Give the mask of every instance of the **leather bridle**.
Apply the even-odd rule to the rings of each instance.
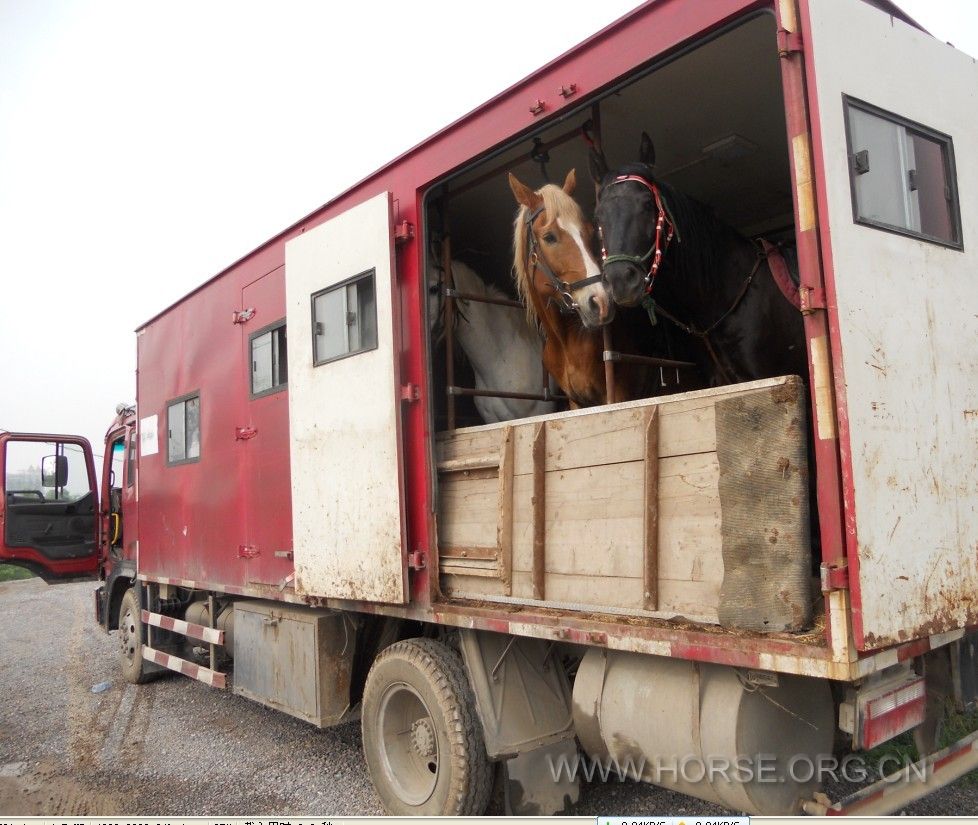
[[[558,277],[547,263],[539,248],[533,229],[533,224],[536,219],[545,209],[542,205],[528,215],[526,222],[526,229],[528,244],[530,251],[528,263],[534,269],[539,268],[543,273],[559,298],[559,308],[562,313],[576,313],[580,306],[574,297],[575,292],[589,285],[600,282],[603,278],[602,273],[573,282],[564,281]]]
[[[601,242],[602,272],[608,263],[622,262],[631,264],[641,271],[647,270],[644,280],[645,294],[651,293],[662,259],[670,244],[675,233],[675,226],[665,207],[658,185],[638,175],[622,175],[617,177],[607,185],[608,187],[625,182],[636,182],[642,184],[651,192],[657,211],[654,236],[649,250],[642,256],[622,254],[607,255],[603,235],[599,225],[599,235]]]

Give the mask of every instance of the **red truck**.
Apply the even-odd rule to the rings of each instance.
[[[234,692],[323,727],[361,716],[366,760],[379,796],[390,813],[479,814],[486,808],[495,765],[503,766],[514,811],[551,813],[577,798],[577,775],[554,777],[548,767],[591,759],[635,764],[642,778],[739,810],[761,813],[888,812],[977,766],[973,735],[937,753],[934,732],[945,701],[975,701],[978,610],[978,290],[973,282],[978,230],[978,72],[972,59],[935,40],[888,0],[717,0],[707,3],[658,0],[634,11],[288,228],[137,329],[137,405],[117,409],[99,470],[87,440],[65,435],[1,433],[0,560],[29,568],[51,582],[97,576],[96,617],[120,639],[123,676],[135,683],[168,668],[222,689],[232,668]],[[790,241],[797,249],[809,373],[470,427],[453,407],[465,395],[431,330],[425,274],[446,248],[477,250],[480,273],[509,272],[514,208],[505,174],[527,181],[587,168],[588,134],[612,160],[631,160],[643,129],[656,134],[657,175],[713,207],[743,234]],[[786,775],[783,766],[869,748],[911,729],[925,757],[916,770],[834,803],[817,794],[820,771]],[[782,772],[771,782],[757,771],[683,773],[676,761],[729,765],[757,753],[770,755]],[[809,473],[785,471],[788,456],[815,463],[816,537],[807,514]],[[750,436],[731,435],[730,416],[746,410],[759,424]],[[539,386],[496,391],[547,395]],[[767,623],[785,605],[794,619]],[[578,191],[587,214],[594,194]]]

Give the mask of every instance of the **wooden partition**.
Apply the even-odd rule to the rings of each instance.
[[[438,518],[440,584],[445,597],[537,603],[564,608],[717,622],[725,572],[716,417],[717,404],[738,398],[776,413],[759,419],[773,433],[739,434],[737,448],[779,468],[785,463],[779,444],[786,436],[804,451],[804,392],[798,378],[782,378],[442,433],[437,442],[439,499]],[[781,513],[774,537],[793,531],[808,542],[807,505],[794,493],[795,512]],[[780,478],[807,476],[807,468],[798,465],[797,449]],[[777,478],[756,494],[778,496]],[[759,539],[754,546],[762,557],[770,552]],[[748,485],[752,471],[737,469]],[[768,443],[772,444],[770,456],[763,456]]]

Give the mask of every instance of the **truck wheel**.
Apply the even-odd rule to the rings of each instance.
[[[371,778],[387,812],[392,815],[478,816],[486,809],[492,785],[492,772],[469,684],[459,656],[440,642],[422,637],[394,643],[379,655],[368,673],[362,701],[362,736],[365,756]]]
[[[118,619],[118,630],[120,645],[120,662],[123,676],[126,681],[135,684],[144,683],[148,678],[145,667],[145,661],[142,656],[141,630],[140,625],[141,621],[137,598],[134,589],[128,589],[124,594],[120,603]]]

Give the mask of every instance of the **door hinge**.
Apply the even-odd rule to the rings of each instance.
[[[401,245],[413,239],[415,235],[414,225],[407,221],[404,221],[395,225],[394,234],[395,245]]]
[[[827,308],[824,288],[819,287],[815,287],[803,285],[799,287],[799,293],[800,307],[802,314],[808,314],[817,310],[824,310]]]
[[[258,557],[260,554],[260,550],[255,545],[239,545],[238,550],[238,554],[239,558],[248,559],[252,559]]]
[[[407,560],[408,568],[412,570],[421,570],[425,568],[426,564],[426,557],[424,551],[419,550],[414,552],[408,553]]]
[[[830,562],[822,563],[820,567],[821,589],[823,593],[849,589],[848,571],[846,559],[841,559],[835,562]]]
[[[258,433],[257,428],[249,426],[247,427],[236,427],[236,440],[247,440],[255,437]]]
[[[255,316],[256,312],[254,308],[248,308],[234,311],[232,315],[232,324],[243,324],[250,320]]]
[[[401,401],[407,403],[412,403],[417,402],[420,398],[420,390],[417,384],[408,382],[406,385],[401,385],[400,397]]]
[[[777,33],[777,43],[779,56],[784,59],[793,53],[802,52],[802,39],[800,34],[796,32],[790,32],[784,29],[779,29]]]

